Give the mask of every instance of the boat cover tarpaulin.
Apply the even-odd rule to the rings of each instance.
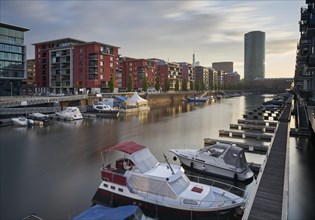
[[[72,219],[75,220],[122,220],[129,219],[127,218],[134,219],[129,217],[133,216],[136,213],[139,208],[138,206],[131,205],[118,207],[116,208],[107,207],[99,205],[96,205],[84,211],[77,216]]]
[[[138,151],[143,149],[145,146],[138,144],[134,142],[130,141],[131,142],[124,142],[113,146],[105,149],[104,151],[106,152],[115,151],[120,151],[126,153],[131,154]]]

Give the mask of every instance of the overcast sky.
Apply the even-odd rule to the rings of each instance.
[[[24,34],[28,52],[27,59],[34,58],[34,43],[68,37],[86,41],[96,41],[120,47],[119,53],[123,56],[138,58],[158,58],[173,62],[187,62],[192,63],[192,54],[195,53],[196,59],[202,66],[209,67],[213,62],[234,61],[234,70],[239,72],[243,79],[244,65],[244,33],[257,30],[266,32],[266,78],[281,77],[294,77],[296,48],[299,37],[300,8],[305,6],[305,0],[245,0],[241,1],[227,0],[196,1],[182,0],[173,1],[169,0],[130,0],[126,1],[114,0],[0,0],[0,22],[24,27],[31,30]]]

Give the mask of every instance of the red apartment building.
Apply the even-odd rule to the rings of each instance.
[[[184,62],[179,62],[179,64],[182,69],[182,80],[187,82],[187,90],[192,90],[195,80],[195,73],[194,66],[191,64]]]
[[[144,77],[147,77],[148,85],[150,87],[154,87],[155,83],[155,78],[157,74],[157,62],[153,60],[145,59],[136,59],[127,57],[123,57],[121,60],[122,78],[122,87],[126,89],[128,88],[128,83],[129,75],[131,74],[133,78],[134,88],[136,90],[142,89]]]
[[[179,90],[181,90],[182,86],[182,67],[180,67],[180,64],[176,63],[169,63],[162,60],[159,60],[158,65],[158,74],[160,77],[160,81],[161,87],[165,92],[167,89],[167,82],[169,82],[169,90],[174,91],[175,91],[176,80],[178,80],[179,84]]]
[[[66,92],[77,92],[80,88],[84,91],[88,90],[93,93],[99,92],[109,89],[108,84],[110,80],[110,76],[112,73],[116,80],[116,68],[118,68],[118,62],[119,58],[118,51],[119,47],[114,46],[97,42],[86,42],[70,38],[65,38],[35,44],[35,57],[36,71],[35,86],[43,92],[65,93]]]

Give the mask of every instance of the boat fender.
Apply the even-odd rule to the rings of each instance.
[[[238,174],[236,172],[234,175],[234,180],[237,180],[238,178]]]
[[[191,162],[190,165],[191,168],[193,168],[193,162]]]
[[[176,155],[175,157],[174,155],[173,160],[176,161],[177,159]]]

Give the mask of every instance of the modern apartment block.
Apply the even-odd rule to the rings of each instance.
[[[259,31],[251,31],[253,32],[246,33],[244,37],[245,42],[244,45],[244,78],[245,82],[249,82],[252,81],[257,78],[265,78],[265,32]]]
[[[36,72],[35,65],[35,59],[31,59],[27,60],[26,77],[26,78],[27,79],[23,80],[23,84],[30,85],[34,86],[35,76],[35,70]]]
[[[297,48],[296,62],[295,71],[295,75],[294,79],[295,83],[295,87],[300,96],[306,100],[310,104],[315,105],[315,0],[306,0],[307,7],[301,7],[301,19],[299,23],[300,27],[300,39]]]
[[[221,70],[218,71],[213,68],[209,68],[209,89],[214,90],[224,89],[223,88],[223,78],[224,72]]]
[[[229,73],[224,73],[223,78],[224,89],[231,89],[236,88],[236,86],[240,81],[240,74],[237,72],[227,72]]]
[[[161,60],[159,60],[158,65],[158,74],[160,77],[160,82],[162,90],[167,91],[167,90],[174,91],[175,91],[176,86],[176,82],[180,83],[179,84],[179,90],[183,89],[182,88],[182,69],[178,63],[174,63],[168,62]]]
[[[157,62],[153,60],[145,59],[138,59],[126,57],[123,57],[120,62],[121,62],[122,76],[122,88],[123,88],[127,89],[128,85],[129,74],[130,75],[132,75],[135,90],[140,90],[143,88],[143,84],[144,78],[145,76],[147,78],[147,82],[149,87],[154,87],[155,85],[155,79],[157,75]]]
[[[35,59],[29,59],[28,61],[27,59],[26,75],[26,79],[22,80],[21,95],[33,95],[35,91],[34,83],[35,79]]]
[[[187,90],[192,90],[194,88],[195,76],[194,66],[191,64],[184,62],[179,62],[179,64],[182,69],[182,77],[183,83],[186,82],[187,84]]]
[[[42,92],[65,93],[71,92],[88,91],[94,93],[98,93],[109,88],[109,83],[111,75],[115,78],[119,59],[118,51],[119,47],[114,46],[97,42],[86,42],[70,38],[64,38],[55,40],[38,43],[35,43],[35,52],[36,74],[35,87]]]
[[[22,85],[22,80],[26,79],[26,47],[24,44],[24,32],[28,31],[29,29],[8,24],[0,23],[0,96],[11,96],[20,95],[21,91],[20,89]]]
[[[212,68],[218,71],[222,70],[222,71],[226,73],[230,73],[234,72],[233,64],[234,66],[233,62],[213,62],[212,64]]]
[[[205,67],[201,66],[195,66],[195,88],[199,86],[199,89],[202,88],[206,90],[210,89],[209,88],[209,69]]]

